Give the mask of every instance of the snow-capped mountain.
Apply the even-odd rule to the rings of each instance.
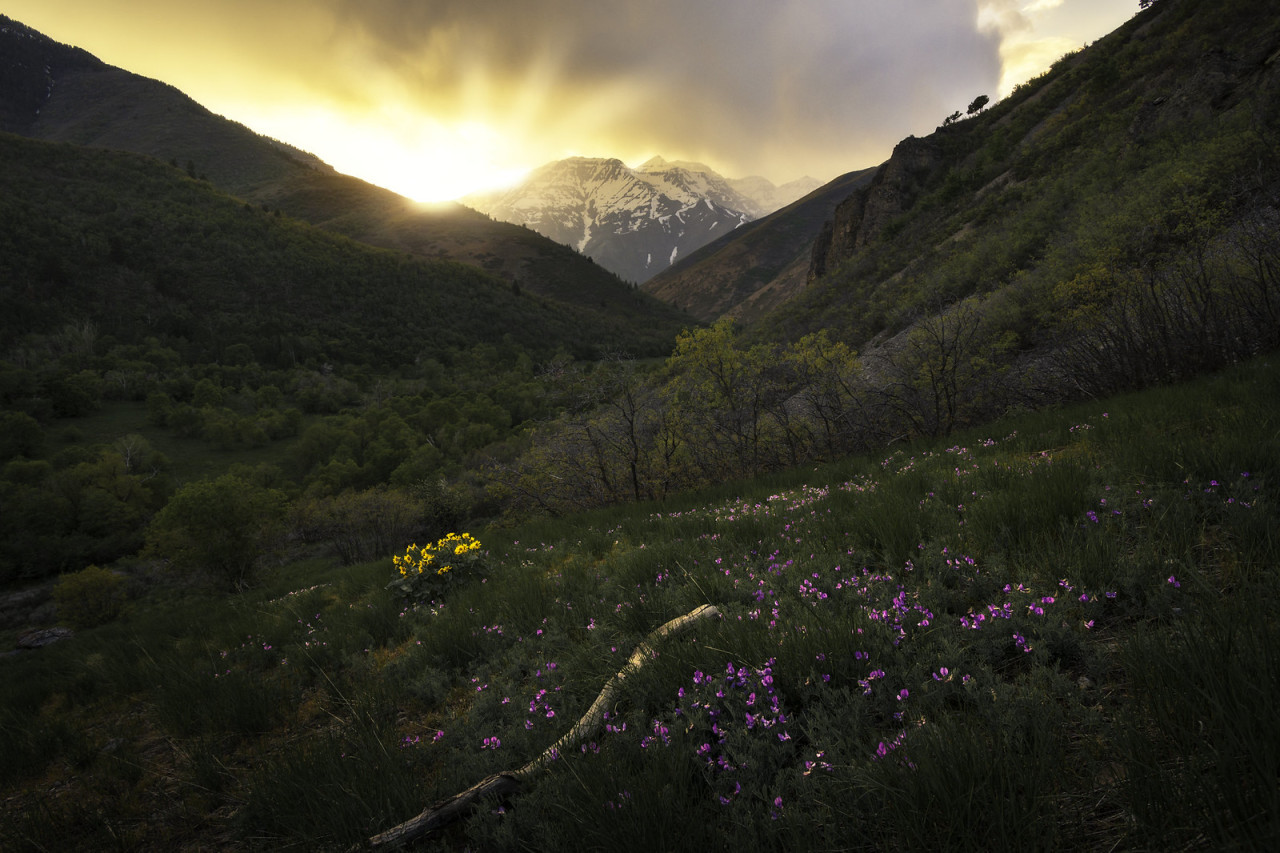
[[[529,175],[520,185],[501,192],[472,195],[461,201],[497,219],[524,225],[547,237],[573,247],[626,280],[641,283],[702,246],[743,224],[775,210],[779,189],[761,177],[734,183],[703,164],[682,161],[668,162],[658,156],[633,169],[616,159],[575,157],[546,164]]]
[[[756,202],[760,209],[759,218],[774,212],[806,196],[823,186],[823,182],[808,176],[776,186],[766,178],[757,175],[739,179],[728,179],[728,183],[738,192]]]

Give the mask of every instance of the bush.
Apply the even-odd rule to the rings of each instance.
[[[460,582],[476,574],[481,570],[484,557],[481,543],[468,533],[450,533],[432,545],[422,546],[411,544],[404,555],[392,558],[399,574],[387,587],[413,603],[424,603],[442,596],[447,587]]]
[[[379,488],[360,492],[348,492],[332,497],[312,499],[296,506],[292,514],[293,528],[304,540],[329,542],[345,566],[389,556],[397,545],[416,534],[422,522],[423,511],[410,496],[400,491]]]
[[[146,554],[168,560],[177,568],[185,570],[206,570],[222,576],[239,588],[247,584],[261,559],[278,537],[286,509],[286,498],[281,492],[250,483],[232,473],[211,481],[192,482],[181,488],[153,520],[148,530]]]
[[[123,608],[126,598],[125,583],[123,578],[99,566],[92,565],[80,571],[63,576],[54,588],[53,595],[61,622],[74,629],[88,628],[107,623],[117,617]]]
[[[7,460],[20,457],[35,458],[41,454],[45,445],[45,437],[42,429],[36,419],[23,412],[0,412],[0,460]]]

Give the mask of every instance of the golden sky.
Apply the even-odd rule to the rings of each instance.
[[[616,157],[634,165],[654,155],[705,162],[732,178],[760,173],[778,184],[806,175],[823,180],[879,163],[907,135],[924,135],[982,93],[998,98],[1069,51],[1103,36],[1138,11],[1134,0],[452,0],[0,0],[0,11],[56,40],[83,48],[109,64],[172,84],[215,112],[318,155],[336,168],[422,201],[443,200],[510,182],[545,162],[573,155]]]

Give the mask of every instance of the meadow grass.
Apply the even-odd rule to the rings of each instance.
[[[1013,419],[955,436],[666,501],[474,532],[488,551],[483,572],[438,599],[410,606],[390,594],[391,560],[346,567],[316,559],[284,566],[236,597],[172,591],[135,602],[121,619],[34,654],[1,660],[0,757],[6,809],[0,829],[4,850],[39,850],[71,838],[86,848],[229,847],[342,850],[497,771],[516,768],[557,742],[650,630],[707,602],[724,616],[666,644],[631,678],[599,731],[557,758],[521,796],[486,804],[436,841],[455,849],[1049,850],[1266,849],[1280,840],[1280,741],[1269,716],[1280,701],[1276,619],[1280,457],[1280,369],[1263,359],[1197,382]]]

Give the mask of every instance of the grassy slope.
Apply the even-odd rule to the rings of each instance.
[[[727,618],[668,645],[627,686],[604,731],[560,759],[528,794],[450,831],[454,848],[655,850],[739,845],[752,849],[1262,849],[1278,840],[1280,744],[1269,721],[1280,694],[1277,598],[1280,367],[1267,358],[1192,383],[1002,422],[939,446],[919,445],[653,506],[636,506],[510,530],[475,531],[489,550],[487,575],[453,587],[440,603],[408,610],[385,592],[389,560],[343,570],[317,560],[279,567],[258,590],[230,600],[173,592],[140,598],[120,620],[39,652],[0,661],[6,690],[0,724],[6,851],[67,845],[148,849],[256,844],[272,848],[342,848],[495,771],[520,765],[564,733],[642,636],[665,620],[712,601]]]
[[[1219,4],[1163,0],[1080,52],[1066,56],[1050,70],[977,116],[940,129],[926,139],[941,156],[907,208],[880,228],[865,247],[843,261],[760,324],[766,334],[795,338],[820,328],[833,328],[858,348],[881,332],[902,330],[918,314],[975,294],[996,294],[1023,347],[1045,342],[1062,319],[1052,290],[1093,267],[1127,268],[1155,262],[1162,250],[1174,251],[1185,236],[1173,225],[1189,201],[1214,211],[1220,228],[1251,206],[1271,203],[1257,195],[1275,183],[1277,105],[1280,94],[1275,52],[1280,43],[1280,24],[1263,0],[1233,0]]]

